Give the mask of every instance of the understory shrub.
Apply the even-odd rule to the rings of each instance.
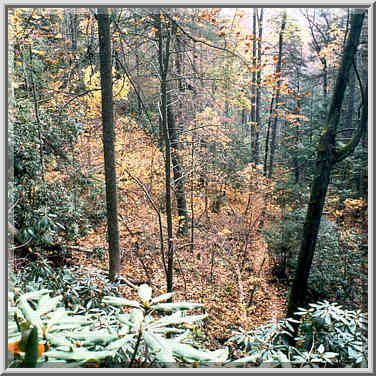
[[[202,304],[187,302],[169,302],[174,293],[167,293],[153,297],[151,288],[145,284],[138,287],[138,301],[120,297],[116,285],[107,285],[108,279],[99,273],[82,269],[61,270],[56,281],[51,279],[50,270],[43,270],[39,264],[40,279],[36,270],[31,268],[25,270],[23,279],[19,274],[13,277],[14,287],[8,295],[8,355],[9,367],[99,367],[108,368],[135,367],[139,368],[158,367],[304,367],[314,368],[329,367],[367,367],[368,352],[367,341],[367,316],[359,310],[346,310],[336,303],[319,302],[297,312],[301,320],[289,319],[272,322],[250,331],[239,328],[228,341],[225,347],[210,351],[204,348],[200,327],[207,316],[196,311],[202,309]],[[291,346],[288,338],[293,336],[293,324],[298,327],[295,345]],[[195,310],[196,314],[188,315],[188,310]],[[78,299],[71,302],[70,295]]]
[[[199,364],[203,365],[224,363],[228,357],[228,348],[211,351],[200,349],[192,332],[193,325],[205,319],[206,314],[186,315],[185,311],[201,308],[201,304],[184,302],[163,303],[172,297],[173,293],[168,293],[152,298],[152,289],[145,284],[138,287],[139,301],[111,296],[104,297],[101,304],[112,307],[112,313],[103,312],[101,307],[79,314],[66,310],[61,302],[62,295],[50,296],[52,291],[45,289],[23,293],[17,289],[9,294],[8,352],[15,357],[11,360],[10,367],[22,367],[27,363],[29,367],[75,367],[91,365],[113,367],[175,367]],[[124,313],[121,307],[132,307],[130,312]],[[34,348],[36,349],[32,362],[28,361]],[[32,337],[30,333],[36,328],[38,332]]]
[[[17,288],[26,293],[45,289],[53,291],[55,295],[61,295],[61,301],[66,308],[78,313],[86,312],[93,308],[99,308],[103,298],[106,295],[119,296],[119,286],[108,279],[107,275],[98,270],[89,270],[81,266],[53,268],[48,261],[41,258],[26,266],[19,271],[11,275],[11,282]]]
[[[227,364],[240,367],[248,366],[267,367],[289,367],[326,368],[367,367],[368,357],[367,334],[367,316],[359,310],[355,311],[344,309],[336,303],[325,301],[312,304],[306,309],[300,308],[296,314],[301,316],[300,321],[289,319],[273,322],[250,331],[239,330],[227,341],[236,348],[234,356],[239,358]],[[296,345],[291,347],[286,337],[292,337],[293,323],[299,324],[298,335],[295,339]]]
[[[355,300],[360,300],[362,286],[353,282],[360,278],[363,263],[368,251],[360,246],[362,239],[354,232],[349,232],[344,235],[336,224],[323,217],[321,221],[320,228],[308,284],[310,294],[309,298],[313,300],[333,298],[346,304]],[[275,224],[264,230],[264,235],[269,247],[269,251],[276,262],[276,272],[277,276],[286,278],[291,281],[294,275],[297,264],[297,259],[301,244],[303,227],[306,213],[304,209],[296,209],[284,217],[280,224]]]

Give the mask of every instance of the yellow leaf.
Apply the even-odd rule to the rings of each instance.
[[[233,232],[230,230],[225,228],[225,229],[222,230],[221,234],[225,236],[228,235],[229,235]]]
[[[45,51],[32,50],[32,52],[39,56],[45,56],[47,52]]]

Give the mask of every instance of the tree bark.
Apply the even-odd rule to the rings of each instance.
[[[298,160],[299,154],[299,150],[298,146],[300,141],[301,130],[299,125],[295,126],[295,144],[296,148],[293,155],[294,174],[295,176],[295,184],[299,184],[300,173],[299,158]],[[299,95],[300,87],[300,78],[301,68],[302,67],[298,66],[296,72],[296,78],[295,78],[297,85],[297,92]],[[298,96],[296,97],[295,108],[295,112],[294,110],[295,115],[299,115],[300,111],[301,102],[301,98]],[[301,59],[303,59],[303,55],[301,50]]]
[[[168,120],[168,98],[167,85],[170,55],[170,42],[171,36],[168,27],[164,28],[161,19],[161,13],[158,9],[155,14],[154,18],[158,32],[158,55],[160,75],[161,116],[161,125],[164,143],[165,145],[165,179],[166,201],[166,214],[168,242],[167,259],[168,260],[167,267],[166,284],[167,282],[167,292],[172,292],[173,288],[173,276],[174,250],[172,218],[171,189],[171,144]]]
[[[118,219],[117,192],[114,145],[115,135],[114,125],[113,106],[112,79],[112,62],[110,30],[110,20],[107,8],[98,8],[98,16],[97,14],[100,52],[100,68],[102,107],[103,140],[104,154],[106,191],[107,218],[109,250],[109,276],[111,280],[115,280],[120,273],[120,253],[119,238]]]
[[[351,65],[358,46],[365,12],[357,9],[352,18],[351,29],[345,48],[338,74],[334,91],[325,126],[319,142],[317,155],[316,170],[311,188],[310,199],[303,230],[303,236],[295,276],[289,297],[287,316],[292,317],[298,307],[304,305],[307,289],[307,284],[314,254],[321,219],[330,177],[331,170],[336,163],[344,159],[353,152],[367,126],[368,104],[367,86],[365,90],[363,107],[361,120],[357,130],[352,139],[346,146],[339,150],[336,149],[335,138],[345,91],[348,82]]]
[[[276,146],[277,123],[278,117],[276,113],[273,119],[271,138],[270,155],[269,161],[268,178],[272,178],[274,158]],[[286,14],[285,10],[282,16],[281,28],[279,38],[279,46],[278,61],[276,69],[276,73],[281,73],[281,65],[283,46],[283,42],[284,32],[286,24]],[[274,111],[276,111],[278,107],[280,92],[280,87],[278,82],[275,97],[275,107]]]
[[[168,120],[168,125],[171,143],[171,155],[174,177],[175,195],[179,220],[178,231],[177,231],[179,235],[186,235],[188,232],[188,215],[186,199],[185,184],[185,179],[182,162],[178,151],[182,148],[180,143],[174,110],[170,97],[168,95],[168,106],[167,110]],[[182,79],[183,73],[183,65],[181,59],[181,55],[180,42],[176,35],[176,26],[174,23],[172,30],[173,35],[176,39],[176,45],[177,49],[175,61],[176,70],[178,75],[177,91],[179,95],[183,95],[183,83]],[[180,99],[178,107],[178,118],[182,123],[183,119],[183,107],[181,98],[177,98]]]
[[[256,150],[256,137],[257,129],[255,124],[256,122],[256,107],[257,103],[256,96],[256,84],[257,76],[255,70],[252,74],[251,98],[251,120],[252,124],[251,129],[251,143],[252,159],[255,164],[257,164],[258,156]],[[257,55],[256,26],[257,12],[257,8],[253,8],[253,30],[252,32],[254,36],[253,43],[253,64],[257,64]]]
[[[171,141],[171,159],[173,170],[175,191],[175,195],[179,220],[178,234],[183,235],[187,234],[188,230],[188,220],[185,187],[185,177],[183,172],[181,159],[179,155],[180,145],[177,134],[176,127],[176,121],[175,116],[170,104],[167,109],[168,123],[169,136]]]
[[[255,120],[257,124],[256,126],[255,143],[255,163],[257,166],[260,162],[259,149],[259,137],[261,126],[260,110],[261,102],[261,94],[260,90],[261,84],[261,48],[263,28],[263,7],[260,11],[260,15],[258,18],[258,34],[257,57],[257,65],[258,69],[256,79],[256,118]]]

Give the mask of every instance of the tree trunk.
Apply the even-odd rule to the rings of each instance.
[[[292,317],[298,307],[304,305],[307,291],[307,284],[311,267],[321,219],[330,177],[331,170],[336,163],[344,159],[353,152],[366,128],[367,124],[368,106],[368,84],[365,90],[362,117],[357,130],[352,139],[346,146],[339,150],[336,149],[335,144],[336,131],[340,118],[340,113],[352,63],[354,58],[359,41],[364,17],[364,10],[356,10],[353,16],[350,33],[346,45],[339,70],[335,87],[325,127],[318,146],[318,150],[315,175],[312,184],[309,204],[303,229],[303,236],[295,276],[289,296],[287,316]]]
[[[299,125],[295,126],[295,144],[296,148],[294,152],[293,159],[294,170],[295,180],[295,184],[299,183],[300,174],[299,159],[299,150],[298,146],[300,141],[300,135],[301,131]],[[300,72],[301,68],[299,65],[297,68],[296,74],[297,92],[299,96],[300,86]],[[295,107],[295,112],[294,110],[295,115],[299,115],[300,111],[301,102],[301,98],[297,96],[296,98]],[[303,55],[301,50],[301,59],[303,59]]]
[[[179,138],[175,115],[171,99],[168,96],[168,125],[171,144],[171,154],[174,177],[175,195],[179,220],[178,235],[186,235],[188,232],[188,215],[186,199],[185,184],[185,179],[182,162],[178,151],[181,149],[181,144]],[[176,39],[176,43],[177,51],[175,61],[176,68],[178,76],[178,81],[177,90],[179,95],[183,95],[183,83],[182,79],[183,73],[182,71],[184,66],[181,61],[180,42],[176,35],[176,25],[173,25],[172,32]],[[177,98],[180,99],[178,107],[178,118],[181,123],[183,120],[183,107],[181,98]]]
[[[263,8],[261,8],[260,15],[258,18],[258,34],[257,57],[257,66],[258,68],[256,80],[256,118],[255,120],[257,124],[256,126],[255,143],[255,158],[256,156],[255,163],[256,165],[260,163],[259,148],[259,137],[261,126],[260,110],[261,102],[261,94],[260,90],[261,84],[261,45],[262,41],[263,23]]]
[[[265,143],[264,160],[263,173],[266,178],[267,175],[267,164],[269,151],[270,137],[270,133],[272,120],[272,116],[274,103],[274,92],[270,103],[269,114],[268,123],[266,136]]]
[[[256,102],[257,104],[256,95],[256,81],[257,77],[256,74],[256,70],[252,74],[251,98],[251,120],[252,124],[251,129],[251,145],[252,159],[255,164],[257,164],[258,156],[256,152],[256,135],[257,131],[256,124]],[[253,42],[253,64],[257,64],[257,58],[256,53],[257,55],[256,26],[257,12],[257,8],[253,8],[253,33],[254,37]]]
[[[347,109],[345,117],[344,126],[344,131],[343,138],[348,141],[351,139],[351,135],[352,133],[351,129],[353,125],[354,102],[355,82],[356,77],[355,74],[354,69],[351,69],[349,79],[349,84],[347,92]]]
[[[274,158],[276,146],[277,122],[278,117],[276,113],[274,114],[276,115],[273,119],[271,138],[270,154],[269,163],[268,178],[272,178]],[[276,73],[281,73],[281,62],[282,58],[283,42],[284,32],[286,24],[286,12],[283,12],[282,16],[281,29],[279,37],[279,48],[278,61],[276,69]],[[278,108],[279,99],[280,91],[279,82],[276,90],[275,101],[275,112]]]
[[[162,13],[158,9],[154,17],[158,31],[158,51],[159,67],[161,80],[160,84],[161,106],[161,125],[164,143],[165,145],[165,179],[166,201],[166,215],[168,242],[168,246],[167,257],[168,261],[166,278],[167,288],[167,292],[172,292],[173,288],[173,274],[174,252],[172,217],[171,190],[171,144],[168,120],[168,101],[167,84],[170,54],[170,42],[171,36],[168,27],[164,28],[160,18]]]
[[[101,82],[102,104],[103,143],[104,151],[107,214],[109,253],[109,276],[111,280],[115,280],[120,273],[120,253],[119,238],[118,219],[117,194],[114,143],[115,137],[113,110],[112,77],[112,72],[110,28],[110,21],[107,8],[98,8],[98,26],[100,54],[100,74]]]
[[[179,155],[180,144],[178,138],[176,128],[176,121],[173,110],[170,103],[167,109],[168,123],[168,127],[171,146],[171,159],[173,170],[174,177],[175,195],[179,220],[178,234],[185,235],[188,231],[188,220],[185,187],[185,177],[183,172],[181,159]]]

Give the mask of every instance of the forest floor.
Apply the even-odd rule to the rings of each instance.
[[[273,182],[264,179],[250,170],[246,171],[243,187],[235,190],[228,182],[209,182],[206,192],[200,186],[192,164],[190,176],[186,178],[187,196],[187,205],[191,212],[194,207],[193,236],[193,247],[191,228],[186,236],[174,236],[174,276],[173,281],[174,301],[189,301],[203,304],[203,311],[209,315],[202,328],[209,348],[214,349],[221,345],[240,327],[246,330],[254,329],[273,320],[278,320],[285,317],[288,288],[287,284],[274,276],[275,265],[262,234],[262,230],[281,221],[281,210],[270,197],[273,190]],[[140,130],[136,124],[123,123],[119,119],[115,148],[116,152],[119,202],[119,223],[121,258],[121,276],[136,285],[147,283],[152,287],[155,296],[166,292],[166,277],[162,254],[158,213],[161,217],[164,236],[164,247],[166,247],[166,224],[165,220],[163,156],[147,135]],[[100,132],[94,131],[83,135],[77,149],[83,172],[100,182],[97,187],[83,187],[82,199],[91,206],[92,211],[98,211],[103,202],[97,200],[104,195],[103,151]],[[78,239],[72,244],[73,264],[108,272],[108,263],[105,221],[103,217],[85,236]],[[211,207],[215,193],[222,191],[225,185],[227,197],[216,214]],[[126,285],[122,285],[121,294],[128,299],[137,299],[137,291]],[[177,203],[173,203],[175,234],[178,227]],[[57,173],[51,172],[48,179],[60,178]],[[180,156],[189,164],[189,154]]]
[[[208,231],[214,230],[208,226],[206,230],[198,232],[196,236],[196,243],[202,243],[202,247],[195,247],[192,254],[189,247],[184,246],[186,239],[182,238],[175,241],[174,301],[187,301],[204,303],[204,310],[208,315],[203,329],[213,349],[216,348],[231,336],[232,331],[240,326],[246,329],[253,329],[272,320],[284,318],[286,305],[286,286],[279,283],[273,275],[273,262],[268,253],[266,243],[260,235],[252,241],[248,256],[250,261],[246,261],[242,272],[232,256],[221,254],[220,249],[204,244],[208,239]],[[129,240],[124,239],[120,242],[123,253],[121,268],[121,275],[135,284],[147,283],[152,286],[155,296],[165,292],[166,281],[160,253],[156,250],[149,252],[141,247],[130,246]],[[89,268],[96,268],[108,271],[107,256],[101,260],[88,252],[82,252],[75,250],[73,254],[73,264],[84,265]],[[90,235],[79,241],[79,247],[88,250],[93,249],[93,246],[105,248],[105,227],[99,227],[94,235]],[[130,299],[137,299],[137,291],[125,285],[121,290],[123,297]]]
[[[187,236],[175,236],[174,241],[174,301],[187,301],[203,303],[205,312],[209,315],[204,328],[209,347],[216,348],[231,336],[233,330],[242,327],[247,330],[255,328],[272,320],[277,320],[284,317],[286,308],[287,286],[280,283],[273,273],[274,264],[261,233],[264,227],[278,219],[278,208],[265,201],[265,192],[271,189],[269,182],[257,182],[252,193],[247,186],[243,191],[226,188],[226,199],[218,213],[214,213],[207,204],[205,210],[205,193],[187,179],[189,191],[187,195],[188,209],[194,201],[194,229],[193,248],[190,229]],[[121,258],[121,275],[135,284],[147,283],[152,286],[154,295],[166,292],[166,278],[161,254],[158,218],[145,194],[146,189],[159,208],[165,232],[165,215],[163,207],[164,188],[163,169],[163,155],[135,125],[118,121],[116,146],[119,204],[119,223]],[[108,271],[106,227],[100,224],[73,244],[73,263]],[[82,165],[89,171],[95,171],[95,177],[100,181],[104,181],[102,144],[99,133],[95,132],[82,137],[78,148]],[[124,285],[120,292],[128,299],[136,298],[136,290]],[[94,207],[99,203],[91,200],[89,190],[83,198]],[[178,218],[175,205],[174,210],[174,224],[177,229]],[[209,184],[209,190],[217,189]],[[198,179],[192,173],[192,179]]]

